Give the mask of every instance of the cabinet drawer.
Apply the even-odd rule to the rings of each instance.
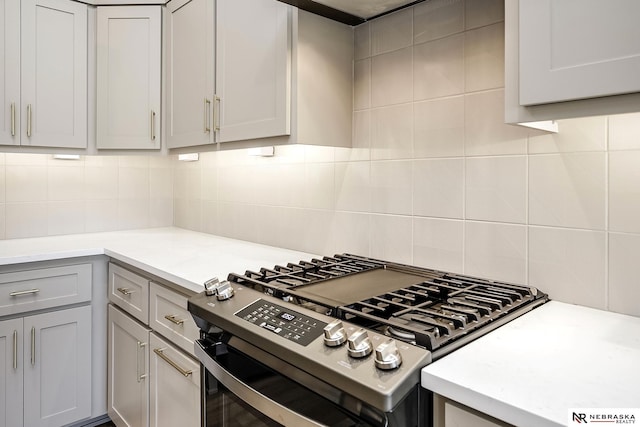
[[[150,285],[150,317],[149,324],[151,328],[167,338],[187,352],[192,355],[194,354],[194,342],[199,336],[199,330],[187,308],[187,298],[171,290],[152,282]]]
[[[91,297],[92,264],[79,264],[64,266],[21,271],[0,274],[0,317],[2,316],[72,304],[90,301]]]
[[[109,300],[120,308],[144,323],[148,323],[149,313],[149,280],[123,268],[113,263],[109,263]]]

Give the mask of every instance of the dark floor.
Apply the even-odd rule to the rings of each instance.
[[[98,426],[95,427],[116,427],[114,426],[116,425],[111,422],[107,422],[103,424],[101,424]]]

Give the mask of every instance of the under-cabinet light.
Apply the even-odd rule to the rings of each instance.
[[[558,123],[555,121],[552,120],[548,121],[526,122],[519,123],[517,124],[523,126],[548,132],[557,133],[559,132]]]
[[[53,157],[54,159],[63,160],[78,160],[80,159],[80,155],[74,154],[54,154]]]
[[[275,153],[275,150],[274,146],[269,146],[267,147],[260,147],[252,148],[248,149],[248,155],[251,156],[269,157],[273,157]]]
[[[181,161],[188,161],[186,162],[198,161],[199,159],[199,153],[190,153],[186,154],[179,154],[178,156],[178,160]]]

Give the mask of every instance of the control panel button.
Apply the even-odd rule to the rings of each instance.
[[[398,368],[402,362],[402,358],[393,339],[388,339],[377,347],[375,351],[375,356],[374,360],[376,367],[382,370],[392,370]]]
[[[369,355],[372,351],[372,345],[370,339],[366,330],[362,328],[353,333],[347,340],[348,344],[347,349],[349,356],[356,358],[363,358]]]
[[[342,345],[346,340],[346,333],[344,329],[343,324],[338,318],[327,325],[324,329],[324,342],[326,346],[332,347],[336,347]]]

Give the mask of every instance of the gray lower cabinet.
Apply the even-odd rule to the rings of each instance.
[[[198,330],[186,309],[187,297],[111,262],[109,266],[110,283],[108,319],[108,415],[118,427],[172,427],[178,425],[182,427],[198,427],[200,423],[200,365],[192,355],[193,341],[197,338]],[[138,310],[143,306],[151,309]]]
[[[61,267],[29,269],[0,273],[0,304],[2,308],[0,319],[0,427],[56,427],[76,422],[92,416],[92,308],[89,304],[91,297],[91,264],[80,264]],[[68,298],[85,306],[63,307],[70,302]],[[66,292],[68,287],[80,291],[74,295]],[[38,308],[37,314],[28,313]],[[45,307],[49,312],[41,312]]]
[[[459,403],[448,399],[440,395],[434,394],[434,427],[513,427],[512,425],[499,420],[481,412],[475,410]]]
[[[0,380],[0,409],[0,426],[14,427],[19,426],[40,427],[65,425],[91,416],[91,306],[85,306],[15,319],[0,321],[0,350],[2,354],[0,369],[3,374]]]

